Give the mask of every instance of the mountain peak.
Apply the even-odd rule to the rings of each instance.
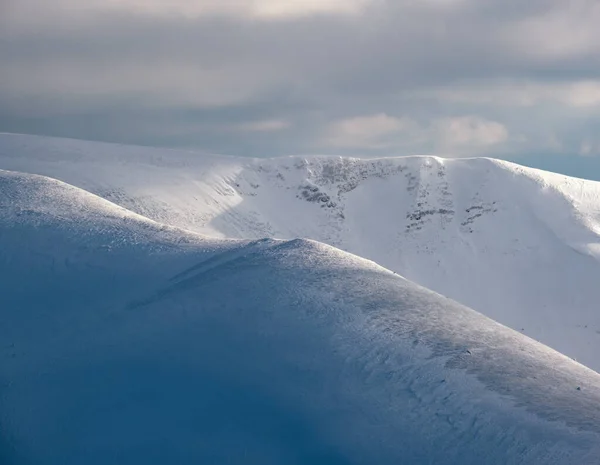
[[[529,337],[539,330],[541,339],[594,368],[598,351],[596,335],[598,266],[596,257],[568,241],[594,244],[594,187],[488,160],[446,160],[422,157],[369,160],[315,157],[277,160],[196,159],[186,154],[125,148],[126,155],[96,144],[53,141],[50,147],[35,145],[43,139],[24,139],[26,148],[4,145],[0,135],[0,166],[22,171],[0,171],[0,282],[2,286],[0,337],[0,461],[11,464],[193,463],[436,464],[551,464],[592,463],[600,452],[600,374]],[[397,274],[433,283],[481,304],[480,313]],[[269,229],[291,240],[249,237]],[[483,315],[493,313],[520,326],[511,329]],[[193,229],[249,239],[218,238],[199,235]],[[371,259],[333,247],[334,241]]]
[[[0,138],[0,167],[51,176],[81,188],[154,221],[216,238],[255,239],[266,237],[313,239],[362,256],[547,344],[598,370],[596,353],[600,352],[600,316],[596,310],[600,295],[600,183],[527,168],[512,163],[486,158],[452,159],[424,156],[367,159],[317,156],[252,159],[198,155],[190,152],[121,146],[27,136]]]

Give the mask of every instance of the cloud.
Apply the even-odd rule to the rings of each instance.
[[[462,149],[469,148],[478,149],[497,145],[507,141],[509,134],[507,128],[499,122],[487,120],[477,116],[461,116],[441,119],[434,122],[432,128],[437,137],[437,142],[440,149],[445,150]]]
[[[192,63],[172,62],[166,57],[161,65],[141,57],[137,60],[116,60],[108,67],[104,61],[83,61],[43,60],[25,63],[6,63],[2,75],[0,98],[23,97],[42,103],[41,96],[61,96],[63,110],[71,104],[75,107],[102,104],[106,99],[120,101],[127,100],[134,101],[150,110],[154,107],[213,107],[226,106],[249,101],[267,92],[281,80],[259,66],[230,63],[214,68],[205,68]]]
[[[600,105],[600,81],[586,81],[582,82],[578,82],[566,85],[566,91],[562,96],[562,101],[568,105],[576,107],[581,107],[596,106]]]
[[[289,121],[273,119],[271,120],[262,120],[258,121],[246,122],[240,124],[235,128],[242,131],[257,132],[270,132],[283,130],[291,127],[291,123]]]
[[[418,127],[417,123],[407,118],[398,118],[389,116],[383,113],[378,114],[353,117],[333,122],[327,128],[323,140],[325,144],[332,147],[349,148],[383,148],[391,145],[391,139],[401,133],[411,131],[416,131]]]
[[[517,20],[511,29],[506,31],[508,42],[528,55],[544,60],[551,59],[569,59],[576,56],[584,56],[600,52],[600,29],[598,25],[600,21],[600,4],[594,0],[577,0],[566,2],[550,2],[550,8],[537,15]]]
[[[371,115],[359,116],[332,122],[327,126],[323,140],[324,145],[335,148],[364,149],[388,149],[393,152],[410,148],[427,147],[423,142],[429,142],[429,146],[437,151],[453,152],[449,155],[461,156],[470,154],[474,151],[488,150],[509,140],[509,131],[503,124],[474,115],[438,118],[421,124],[414,120],[407,117],[394,117],[382,113]]]
[[[576,108],[581,107],[587,107],[600,106],[600,80],[577,81],[554,83],[549,83],[530,81],[488,82],[484,84],[480,83],[455,85],[442,88],[431,88],[411,93],[408,97],[413,98],[417,97],[422,98],[447,101],[453,103],[464,103],[468,104],[529,107],[546,103],[556,103]]]
[[[580,154],[582,141],[593,141],[600,121],[600,10],[597,1],[587,0],[361,0],[172,0],[9,0],[0,2],[0,131],[32,132],[148,144],[192,146],[235,154],[270,155],[327,150],[339,153],[422,153],[445,149],[457,154],[517,152],[538,153],[552,150],[566,154]],[[553,137],[561,144],[547,143]]]
[[[34,5],[51,14],[80,18],[91,15],[111,13],[160,17],[165,16],[193,19],[203,17],[216,17],[251,18],[261,20],[273,20],[305,17],[315,15],[357,15],[374,0],[291,0],[287,1],[275,0],[120,0],[57,0],[51,4],[34,0],[10,0],[6,8],[12,19],[26,22],[37,21],[31,17],[30,7]]]
[[[595,156],[600,155],[600,140],[596,139],[597,140],[591,140],[587,139],[587,140],[582,141],[580,147],[579,154],[583,156]]]

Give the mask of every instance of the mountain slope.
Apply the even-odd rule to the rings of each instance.
[[[490,159],[445,160],[432,157],[416,157],[367,160],[319,157],[254,160],[210,156],[193,153],[28,136],[4,135],[0,137],[0,167],[53,176],[85,189],[156,221],[219,238],[304,237],[321,241],[372,260],[416,282],[467,305],[600,371],[600,312],[596,311],[600,296],[599,236],[600,226],[600,183],[571,178]]]
[[[568,358],[459,304],[414,284],[369,261],[319,243],[303,240],[216,241],[155,223],[72,186],[44,177],[0,171],[0,273],[4,303],[0,308],[0,459],[7,464],[201,463],[442,464],[516,463],[539,464],[592,463],[600,452],[600,375]]]

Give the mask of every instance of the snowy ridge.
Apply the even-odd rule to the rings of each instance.
[[[596,308],[600,298],[600,183],[549,173],[491,159],[469,159],[449,160],[433,157],[362,159],[331,157],[291,157],[268,160],[210,156],[187,152],[28,136],[0,135],[0,168],[51,176],[80,187],[155,221],[217,238],[256,239],[266,237],[289,239],[299,237],[317,240],[369,259],[417,283],[459,301],[574,358],[600,371],[600,314]]]
[[[594,463],[600,453],[600,375],[547,347],[450,300],[406,280],[372,262],[320,243],[306,240],[225,241],[210,239],[151,222],[82,190],[45,177],[0,171],[0,272],[4,305],[0,311],[0,459],[7,464],[203,463],[320,464],[404,463],[469,464],[551,464]]]

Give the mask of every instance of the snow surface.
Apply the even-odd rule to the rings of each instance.
[[[335,157],[293,157],[273,159],[251,159],[202,155],[190,152],[17,135],[0,135],[0,168],[51,176],[82,188],[153,220],[216,238],[256,239],[266,237],[290,239],[299,237],[317,240],[369,259],[417,283],[467,305],[504,324],[546,344],[600,372],[600,285],[600,184],[489,159],[448,160],[432,157],[411,157],[361,160]]]
[[[600,458],[600,375],[551,349],[476,312],[406,280],[375,263],[317,242],[306,240],[215,240],[154,222],[85,191],[46,177],[0,170],[0,426],[0,463],[15,464],[308,464],[593,464]]]

